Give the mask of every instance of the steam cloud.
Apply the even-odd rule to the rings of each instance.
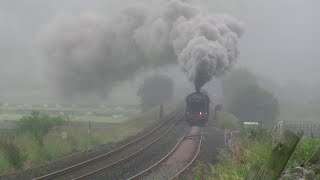
[[[238,55],[237,43],[243,32],[242,24],[233,18],[225,15],[213,15],[179,0],[171,0],[159,8],[150,9],[145,6],[130,6],[117,16],[110,19],[96,13],[88,13],[78,16],[62,15],[46,26],[41,34],[41,40],[50,64],[54,67],[51,74],[64,96],[69,98],[74,95],[92,93],[107,96],[108,92],[116,83],[130,79],[137,72],[144,68],[150,68],[178,63],[198,90],[214,76],[220,77],[233,66]]]

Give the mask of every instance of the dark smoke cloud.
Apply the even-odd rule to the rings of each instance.
[[[118,15],[112,18],[93,12],[77,15],[66,14],[58,16],[54,21],[46,26],[40,36],[46,54],[49,58],[50,67],[54,67],[50,75],[56,83],[60,91],[65,97],[71,98],[76,95],[85,96],[89,93],[97,94],[101,97],[106,97],[111,88],[118,83],[130,79],[139,71],[144,68],[153,68],[178,62],[181,67],[187,74],[190,81],[194,83],[196,88],[200,88],[214,76],[221,76],[233,66],[238,54],[237,46],[238,38],[243,34],[242,25],[237,20],[225,15],[213,15],[179,0],[170,0],[161,7],[131,6],[127,8]]]
[[[243,32],[242,25],[234,19],[228,16],[224,15],[217,16],[215,15],[201,14],[201,13],[194,18],[187,20],[182,20],[177,27],[177,40],[182,39],[185,43],[179,43],[175,48],[178,53],[178,59],[183,68],[187,73],[190,81],[194,82],[196,90],[198,90],[214,76],[219,77],[232,68],[239,53],[237,45],[239,37],[241,36]],[[183,34],[189,34],[190,34],[186,36]]]

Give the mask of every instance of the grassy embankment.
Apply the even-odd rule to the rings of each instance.
[[[244,178],[252,165],[257,164],[261,165],[265,162],[276,142],[276,140],[268,130],[263,128],[258,128],[253,131],[249,131],[241,129],[241,136],[236,140],[233,152],[222,150],[219,155],[219,163],[214,165],[210,164],[202,164],[200,161],[197,166],[193,169],[194,179],[228,179],[239,180]],[[313,138],[305,138],[300,141],[294,153],[287,164],[286,169],[303,163],[310,158],[313,153],[320,147],[320,140]],[[221,115],[220,124],[225,124],[223,128],[230,129],[240,127],[235,117],[227,113]],[[282,112],[282,116],[286,115],[290,112],[296,111],[297,109],[304,110],[300,107],[296,106],[283,106],[288,111]],[[302,112],[294,112],[296,113],[304,114],[304,116],[311,117],[318,112],[313,109],[307,108],[309,110]]]
[[[137,113],[131,116],[127,121],[117,124],[106,125],[102,127],[96,126],[92,122],[92,131],[89,137],[88,134],[88,126],[71,125],[75,123],[66,123],[62,126],[53,129],[43,137],[43,145],[39,144],[32,134],[28,133],[19,134],[11,141],[20,149],[21,149],[26,158],[21,168],[28,168],[57,158],[69,152],[75,148],[83,151],[88,145],[91,146],[98,144],[119,141],[138,133],[145,128],[158,120],[159,112],[159,106],[147,112],[141,113]],[[12,172],[16,170],[10,162],[6,154],[3,149],[0,149],[0,173],[5,173]],[[164,111],[167,112],[177,107],[181,101],[177,100],[164,104]],[[61,133],[66,131],[67,135],[67,140],[62,139]]]
[[[220,162],[214,165],[207,165],[199,163],[193,170],[194,175],[196,179],[206,179],[210,180],[219,179],[229,179],[238,180],[244,179],[249,170],[251,166],[257,164],[262,165],[266,160],[275,144],[270,135],[259,135],[255,137],[242,137],[237,141],[233,153],[222,151],[219,156]],[[299,165],[309,159],[316,150],[320,145],[320,140],[311,138],[307,138],[300,141],[293,155],[290,159],[288,163],[286,169],[296,165]]]

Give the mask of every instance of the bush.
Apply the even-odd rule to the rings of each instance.
[[[51,116],[47,114],[38,112],[39,111],[33,111],[31,114],[23,117],[17,122],[17,126],[18,132],[22,133],[26,133],[27,132],[34,136],[34,137],[42,147],[43,144],[43,138],[50,130],[52,128],[55,126],[61,125],[65,123],[65,119],[61,116]]]
[[[61,138],[60,134],[52,133],[50,133],[44,137],[44,142],[43,151],[43,155],[45,159],[51,160],[62,154],[71,150],[71,146],[70,146],[69,142]]]
[[[14,142],[13,139],[6,138],[2,138],[1,140],[0,138],[0,149],[4,152],[5,156],[8,160],[10,164],[11,165],[16,168],[21,168],[23,164],[27,157],[27,153],[26,155]]]
[[[219,127],[223,129],[234,130],[239,130],[240,126],[240,122],[237,117],[234,116],[234,115],[227,112],[221,111],[223,112],[219,112]]]
[[[234,146],[233,151],[231,154],[225,151],[221,151],[219,156],[220,162],[212,166],[212,171],[214,175],[212,179],[244,179],[248,172],[251,166],[256,164],[260,165],[264,163],[268,157],[274,145],[271,136],[264,135],[260,137],[250,137],[244,136],[237,141]],[[263,134],[265,133],[260,133]]]
[[[211,172],[212,176],[209,178],[204,179],[238,179],[242,179],[246,176],[250,169],[254,165],[261,165],[266,162],[269,157],[272,150],[275,146],[277,142],[272,139],[272,134],[262,127],[258,127],[256,128],[252,128],[248,131],[244,131],[238,139],[234,142],[233,152],[225,151],[220,151],[219,156],[219,163],[211,165]],[[320,139],[306,138],[300,141],[297,146],[295,150],[289,160],[286,166],[285,170],[294,167],[298,166],[303,164],[311,158],[313,154],[320,146]],[[203,165],[200,164],[194,168],[194,175],[197,177],[201,177],[203,172],[207,171],[206,170]],[[252,133],[252,129],[254,133]]]
[[[36,163],[41,162],[42,159],[44,159],[44,153],[42,152],[43,146],[42,147],[31,133],[27,132],[28,133],[19,134],[15,139],[15,143],[17,144],[24,149],[24,150],[28,155],[27,160],[33,163]]]

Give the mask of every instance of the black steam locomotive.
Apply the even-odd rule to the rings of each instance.
[[[202,92],[194,92],[186,97],[186,121],[192,126],[203,126],[208,122],[209,114],[209,99],[208,95]]]

